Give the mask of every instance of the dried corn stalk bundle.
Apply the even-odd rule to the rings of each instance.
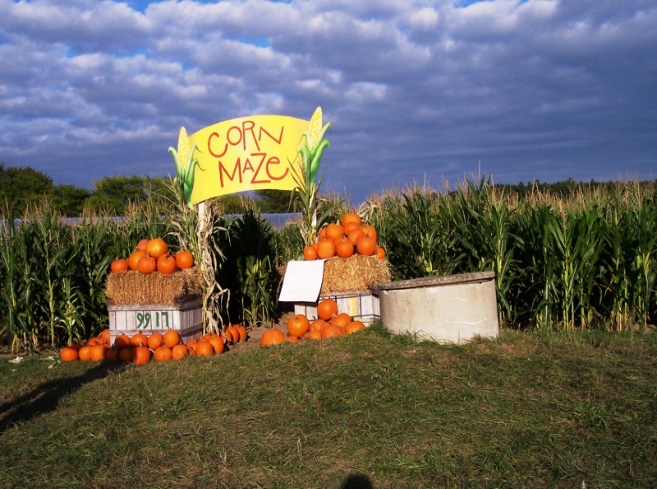
[[[128,305],[149,304],[170,305],[177,304],[202,295],[202,278],[200,269],[196,266],[189,269],[180,270],[168,275],[157,273],[145,274],[135,271],[109,274],[107,281],[106,295],[113,305]]]
[[[356,254],[348,258],[333,257],[325,262],[323,279],[320,294],[323,295],[333,293],[366,290],[371,289],[374,284],[379,283],[387,283],[391,281],[391,276],[387,261],[378,258],[374,256],[365,256]]]

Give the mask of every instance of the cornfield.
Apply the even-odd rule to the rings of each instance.
[[[654,257],[657,252],[657,187],[654,181],[640,186],[637,182],[621,183],[604,190],[580,186],[571,198],[560,197],[536,191],[522,200],[501,190],[484,177],[478,181],[467,181],[455,190],[439,193],[421,187],[377,197],[372,218],[380,232],[395,279],[409,279],[423,276],[494,270],[500,323],[511,327],[569,331],[578,328],[602,328],[613,331],[644,330],[657,318],[657,264]]]
[[[461,184],[455,191],[436,192],[426,188],[412,188],[372,198],[359,212],[377,228],[395,280],[478,271],[494,271],[500,323],[510,327],[554,331],[595,328],[617,331],[645,330],[657,319],[657,231],[657,183],[619,183],[612,187],[591,189],[581,185],[570,198],[536,191],[521,199],[482,179]],[[5,211],[0,232],[0,346],[32,350],[88,339],[109,325],[104,290],[110,262],[115,257],[128,255],[142,237],[164,236],[173,251],[183,248],[199,249],[195,212],[182,205],[172,186],[172,195],[131,207],[129,214],[120,220],[99,216],[83,216],[77,225],[63,224],[62,216],[50,210],[47,202],[19,217]],[[253,209],[246,206],[241,216],[221,217],[221,209],[215,209],[212,228],[211,260],[220,297],[209,297],[213,328],[232,322],[266,326],[274,321],[281,276],[275,271],[301,255],[304,241],[299,228],[291,225],[277,231]],[[327,220],[335,220],[348,206],[334,197],[327,200]]]

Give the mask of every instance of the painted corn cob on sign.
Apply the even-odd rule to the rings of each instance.
[[[322,109],[318,106],[310,121],[279,115],[260,115],[233,119],[208,126],[189,136],[184,126],[180,130],[177,149],[169,148],[176,164],[177,176],[181,183],[186,201],[191,206],[213,197],[245,191],[267,189],[292,190],[298,186],[296,175],[309,174],[314,181],[319,167],[322,155],[328,144],[325,135],[331,124],[322,125]]]

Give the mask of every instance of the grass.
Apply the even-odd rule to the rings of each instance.
[[[497,341],[480,341],[461,347],[416,342],[412,337],[392,337],[375,325],[362,333],[321,343],[289,344],[203,359],[190,357],[180,362],[154,363],[141,367],[76,362],[71,364],[34,357],[16,364],[0,361],[0,487],[99,488],[135,487],[164,488],[395,488],[438,487],[653,488],[657,470],[657,336],[591,332],[545,335],[505,332]]]

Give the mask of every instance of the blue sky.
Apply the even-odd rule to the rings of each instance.
[[[0,0],[0,162],[8,166],[30,166],[49,174],[56,184],[66,183],[90,188],[104,176],[131,175],[165,176],[176,172],[167,147],[176,145],[179,127],[185,126],[190,133],[217,122],[253,114],[279,114],[308,119],[318,105],[333,126],[323,165],[326,170],[323,190],[343,194],[356,204],[373,195],[423,182],[440,190],[481,172],[500,184],[525,181],[657,179],[657,3],[652,0],[486,0],[385,0],[197,1]]]

